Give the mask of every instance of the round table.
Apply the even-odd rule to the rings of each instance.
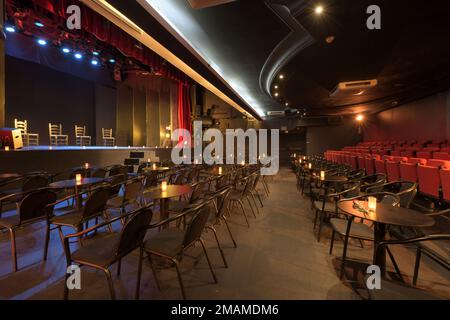
[[[4,173],[0,174],[0,181],[1,181],[17,178],[21,177],[21,175],[16,173]]]
[[[144,192],[146,196],[154,200],[160,200],[160,209],[161,221],[166,219],[169,217],[168,206],[168,199],[182,196],[191,192],[192,188],[190,185],[167,185],[167,191],[162,190],[161,186],[155,187],[148,190]]]
[[[84,187],[89,186],[93,184],[99,183],[104,181],[104,179],[100,178],[82,178],[81,181],[77,182],[76,179],[64,180],[59,181],[51,183],[49,186],[50,188],[61,189],[74,189],[76,204],[77,208],[81,208],[82,204],[82,200],[80,196],[79,195],[80,190]]]
[[[143,169],[144,173],[146,171],[153,171],[162,172],[169,171],[170,169],[170,167],[158,167],[154,168],[151,166],[145,168]]]
[[[368,212],[368,201],[343,201],[338,204],[338,208],[344,213],[353,217],[364,219],[373,222],[375,227],[374,236],[374,241],[373,264],[379,266],[382,274],[384,277],[386,270],[386,252],[384,248],[377,257],[376,254],[376,250],[377,246],[380,242],[385,240],[386,225],[391,225],[416,228],[421,228],[433,226],[436,221],[431,217],[427,216],[424,214],[410,209],[394,206],[390,204],[377,203],[376,212]],[[364,208],[367,212],[362,211],[353,204],[355,203]]]

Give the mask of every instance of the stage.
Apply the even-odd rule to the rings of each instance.
[[[152,147],[114,147],[92,146],[81,147],[77,146],[61,146],[57,147],[53,146],[38,146],[36,147],[25,147],[18,150],[0,151],[0,173],[24,173],[36,171],[45,171],[51,173],[56,173],[60,172],[89,163],[92,166],[102,167],[117,164],[124,164],[125,159],[129,159],[132,152],[137,152],[144,153],[144,157],[139,161],[146,161],[149,159],[156,162],[170,160],[171,152],[172,148]]]

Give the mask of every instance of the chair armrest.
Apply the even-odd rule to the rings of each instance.
[[[436,212],[426,213],[425,214],[425,215],[433,217],[436,216],[442,216],[450,213],[450,208],[448,208],[448,209]]]

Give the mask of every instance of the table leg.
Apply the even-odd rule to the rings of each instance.
[[[165,220],[169,218],[168,205],[167,198],[164,198],[160,199],[160,217],[161,221]],[[170,227],[167,225],[162,226],[163,229]]]
[[[385,248],[381,249],[380,253],[376,258],[376,249],[378,245],[380,242],[385,240],[385,224],[377,223],[375,223],[374,242],[373,264],[379,266],[381,274],[381,277],[384,278],[386,274],[386,252]],[[376,259],[377,261],[374,260]]]
[[[79,193],[79,190],[78,186],[75,186],[75,197],[76,207],[77,209],[81,209],[82,207],[82,197]]]

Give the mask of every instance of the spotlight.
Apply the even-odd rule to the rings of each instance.
[[[93,54],[95,56],[99,56],[99,52],[94,51]]]
[[[45,26],[44,25],[42,22],[38,21],[36,21],[35,24],[35,26],[40,27],[40,28]]]
[[[278,89],[278,85],[276,85],[275,84],[274,89]]]
[[[273,95],[276,97],[280,96],[279,95],[279,93],[277,92]]]
[[[91,59],[91,64],[95,66],[97,66],[99,63],[99,61],[95,59],[93,59],[92,61]]]
[[[356,120],[359,122],[362,122],[364,120],[364,116],[360,114],[356,116]]]
[[[114,59],[109,59],[109,62],[113,64],[117,61]]]
[[[81,60],[83,57],[84,56],[80,53],[76,53],[74,56],[76,59]]]
[[[47,41],[43,39],[38,39],[37,42],[39,45],[43,46],[47,45]]]
[[[63,52],[67,54],[68,52],[69,54],[71,50],[69,48],[65,47],[62,49]]]
[[[318,14],[322,14],[324,10],[323,6],[320,5],[315,8],[315,13]]]
[[[279,79],[284,79],[284,75],[282,74],[280,74],[279,77]]]
[[[5,27],[5,30],[10,33],[14,33],[16,31],[14,26],[11,26],[9,25]]]

